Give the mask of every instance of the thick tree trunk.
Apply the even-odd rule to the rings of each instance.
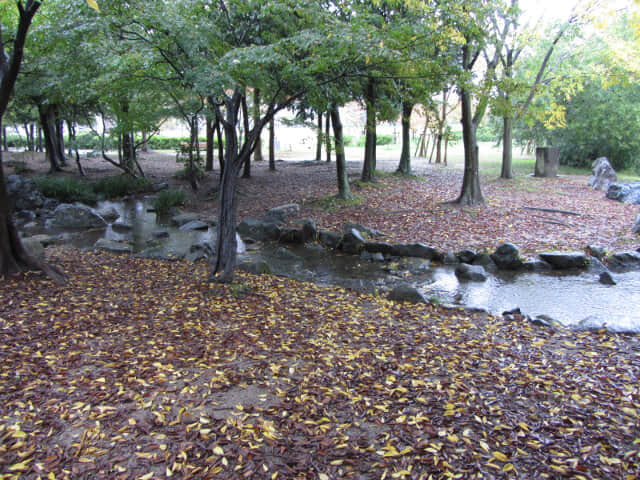
[[[462,205],[471,206],[484,203],[484,199],[481,190],[479,176],[478,152],[476,138],[476,126],[473,121],[471,99],[470,91],[463,87],[460,91],[462,114],[462,121],[464,152],[465,157],[463,183],[461,193],[455,203]]]
[[[402,174],[409,175],[411,174],[411,155],[410,151],[411,147],[410,142],[411,124],[411,115],[413,108],[413,104],[409,102],[402,102],[402,147],[399,165],[397,171]]]
[[[59,149],[56,144],[57,138],[55,127],[55,122],[54,109],[50,106],[39,105],[38,107],[41,129],[43,133],[47,158],[49,161],[50,167],[49,172],[52,173],[61,170],[62,161],[59,157]]]
[[[133,171],[135,163],[135,148],[133,136],[133,133],[127,132],[122,135],[122,153],[121,162],[124,167],[129,170]]]
[[[213,165],[215,134],[214,121],[210,118],[206,118],[206,148],[205,167],[205,171],[209,172],[213,170]]]
[[[350,190],[346,166],[346,160],[344,148],[343,126],[340,118],[339,109],[336,104],[332,104],[328,113],[330,113],[334,133],[336,156],[336,164],[338,191],[338,198],[345,200],[351,200],[353,197]]]
[[[363,182],[375,182],[376,154],[376,86],[374,78],[370,78],[368,82],[365,95],[366,107],[366,122],[365,145],[365,149],[363,167],[361,178]]]
[[[1,133],[2,131],[2,147],[3,151],[7,152],[8,151],[7,136],[7,132],[6,127],[3,127]]]
[[[315,158],[316,162],[320,162],[322,159],[322,141],[323,137],[322,120],[322,112],[318,111],[317,128],[317,135],[316,154]]]
[[[275,154],[275,120],[272,118],[269,123],[269,171],[276,171]]]
[[[253,121],[255,126],[260,120],[260,104],[261,100],[260,95],[260,90],[255,88],[254,92],[253,113]],[[254,162],[263,162],[262,143],[261,137],[258,137],[255,148],[254,153]]]
[[[140,149],[142,153],[148,153],[148,137],[147,132],[142,132],[142,137]]]
[[[506,179],[511,179],[514,177],[512,159],[512,137],[513,119],[507,116],[503,117],[503,148],[501,178]]]
[[[331,162],[332,149],[331,142],[331,137],[330,133],[331,125],[331,115],[327,111],[325,122],[325,135],[326,157],[326,161],[327,163]]]

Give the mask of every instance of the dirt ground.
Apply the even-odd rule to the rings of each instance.
[[[508,181],[489,176],[482,177],[482,187],[486,202],[485,206],[460,208],[447,203],[458,196],[462,182],[462,170],[457,163],[448,167],[430,164],[423,159],[412,159],[412,166],[416,177],[409,178],[392,175],[398,165],[395,152],[381,151],[377,168],[384,173],[376,184],[362,184],[357,182],[362,167],[356,152],[350,152],[348,166],[353,192],[359,201],[346,205],[326,200],[337,193],[335,163],[315,162],[311,153],[282,153],[278,155],[277,171],[269,172],[267,162],[253,163],[251,179],[238,179],[238,220],[249,217],[261,218],[269,208],[288,203],[301,204],[301,218],[313,218],[320,228],[341,230],[343,223],[351,220],[384,232],[388,241],[421,242],[449,251],[462,249],[491,250],[504,241],[512,241],[526,253],[550,250],[582,250],[589,245],[599,245],[610,251],[637,249],[640,239],[630,231],[639,207],[606,199],[604,192],[594,190],[588,186],[586,176],[572,175],[546,179],[524,176]],[[182,188],[191,195],[185,207],[209,217],[217,212],[216,188],[219,178],[218,164],[201,183],[198,192],[192,192],[187,184],[173,176],[182,166],[171,153],[151,152],[141,154],[139,160],[146,175],[155,183],[168,182],[172,188]],[[16,162],[27,167],[29,176],[47,175],[48,166],[40,153],[5,154],[6,173],[13,173]],[[100,158],[83,158],[82,163],[89,179],[119,174],[118,170]],[[77,176],[76,163],[70,162],[63,172],[55,174]]]

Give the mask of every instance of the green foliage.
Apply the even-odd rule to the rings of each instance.
[[[379,146],[390,145],[394,143],[394,139],[393,135],[387,134],[376,134],[376,145]],[[356,146],[363,147],[365,144],[366,137],[361,135],[357,141]],[[347,145],[346,140],[344,145]]]
[[[180,151],[183,145],[190,143],[190,137],[170,137],[154,136],[148,140],[147,144],[150,149],[157,150],[169,150]],[[199,143],[206,143],[206,138],[200,138],[198,140]]]
[[[148,179],[140,178],[134,178],[129,176],[104,177],[94,182],[84,181],[69,177],[42,177],[34,179],[46,197],[53,198],[65,203],[81,202],[87,204],[93,204],[102,199],[107,199],[116,198],[135,193],[139,193],[148,189],[151,183]]]
[[[171,189],[160,191],[153,201],[152,205],[157,215],[162,215],[168,213],[171,208],[182,205],[185,201],[187,197],[186,193],[180,189]]]

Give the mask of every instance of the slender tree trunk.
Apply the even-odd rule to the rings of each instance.
[[[269,123],[269,171],[276,171],[275,154],[275,120],[272,118]]]
[[[37,142],[36,151],[41,152],[43,151],[43,139],[42,130],[40,126],[37,126]]]
[[[247,104],[245,95],[244,97],[243,95],[242,106],[243,126],[245,142],[246,142],[249,134],[249,120]],[[244,178],[251,178],[251,154],[246,159],[244,163],[244,168],[242,176]]]
[[[512,164],[512,135],[513,119],[507,116],[503,117],[503,142],[501,178],[506,179],[511,179],[514,177]]]
[[[376,154],[376,86],[374,78],[368,80],[365,97],[366,105],[366,119],[365,150],[362,174],[361,178],[363,182],[375,182]]]
[[[466,88],[462,88],[460,92],[462,113],[462,120],[464,153],[465,157],[463,183],[460,195],[455,202],[461,205],[473,206],[484,203],[484,199],[481,190],[479,178],[479,171],[478,154],[476,138],[476,127],[473,121],[471,98],[470,92]]]
[[[7,136],[7,132],[6,127],[3,127],[1,133],[2,131],[2,147],[3,151],[7,152],[8,151]]]
[[[193,191],[198,191],[197,167],[198,168],[197,164],[199,160],[199,151],[198,138],[199,134],[198,129],[198,115],[196,114],[190,118],[190,144],[187,169],[187,176]],[[196,155],[194,159],[194,150]]]
[[[142,132],[141,151],[141,152],[148,153],[148,137],[147,132]]]
[[[322,141],[323,137],[322,122],[322,112],[318,110],[317,127],[317,135],[316,154],[315,161],[319,163],[322,159]]]
[[[224,169],[224,144],[222,131],[220,119],[216,115],[215,127],[218,145],[218,158],[220,166],[220,171],[221,179]]]
[[[76,141],[76,129],[74,123],[68,120],[69,144],[69,148],[74,150],[75,154],[75,158],[78,171],[81,176],[86,176],[86,172],[84,170],[80,161],[80,157]]]
[[[397,171],[406,175],[411,175],[411,146],[410,144],[411,140],[410,136],[411,132],[411,115],[413,108],[413,104],[409,102],[402,102],[402,147],[398,169]]]
[[[214,120],[207,117],[206,120],[206,150],[205,171],[209,172],[213,170],[213,164],[215,135]]]
[[[49,173],[57,172],[61,170],[61,160],[59,157],[59,150],[55,143],[57,138],[55,130],[55,123],[53,109],[51,106],[38,105],[41,128],[44,136],[46,155],[50,165]]]
[[[58,112],[56,110],[55,125],[56,143],[56,147],[58,150],[58,155],[62,166],[66,165],[66,160],[64,136],[64,122],[59,116]]]
[[[330,107],[328,114],[330,114],[333,127],[335,143],[336,157],[336,166],[338,190],[338,198],[345,200],[351,200],[353,197],[350,190],[347,173],[345,152],[344,147],[343,128],[337,104],[333,103]]]
[[[127,132],[122,135],[122,140],[121,144],[122,150],[121,163],[129,170],[133,171],[135,162],[135,148],[133,136],[132,132]]]
[[[26,136],[27,151],[32,152],[35,150],[35,142],[33,137],[33,133],[30,127],[32,126],[28,123],[25,123],[23,126]]]
[[[331,137],[330,133],[331,125],[331,115],[327,111],[325,122],[325,136],[326,158],[327,163],[331,162],[332,149],[331,142]]]
[[[255,88],[254,92],[253,113],[253,121],[255,126],[260,120],[260,102],[261,104],[260,90]],[[262,143],[261,137],[258,137],[255,148],[254,153],[254,162],[263,162]]]

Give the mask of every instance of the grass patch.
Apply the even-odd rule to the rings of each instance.
[[[115,176],[102,178],[93,183],[93,188],[96,194],[104,196],[104,198],[115,198],[120,197],[134,193],[139,193],[148,190],[151,185],[151,181],[145,178],[136,178],[129,176]]]
[[[151,182],[147,179],[141,178],[135,178],[128,176],[117,176],[113,177],[105,177],[93,182],[85,181],[70,177],[40,177],[34,179],[40,188],[44,196],[56,199],[61,202],[68,203],[79,202],[87,204],[95,204],[99,200],[116,198],[145,191],[151,186]]]
[[[167,214],[171,208],[184,204],[187,198],[187,194],[181,189],[168,189],[160,192],[153,201],[152,207],[158,215]]]
[[[353,198],[349,200],[345,200],[341,199],[334,195],[332,195],[316,199],[311,200],[304,203],[312,207],[320,209],[327,212],[331,212],[343,207],[353,206],[361,204],[365,198],[352,194]]]

